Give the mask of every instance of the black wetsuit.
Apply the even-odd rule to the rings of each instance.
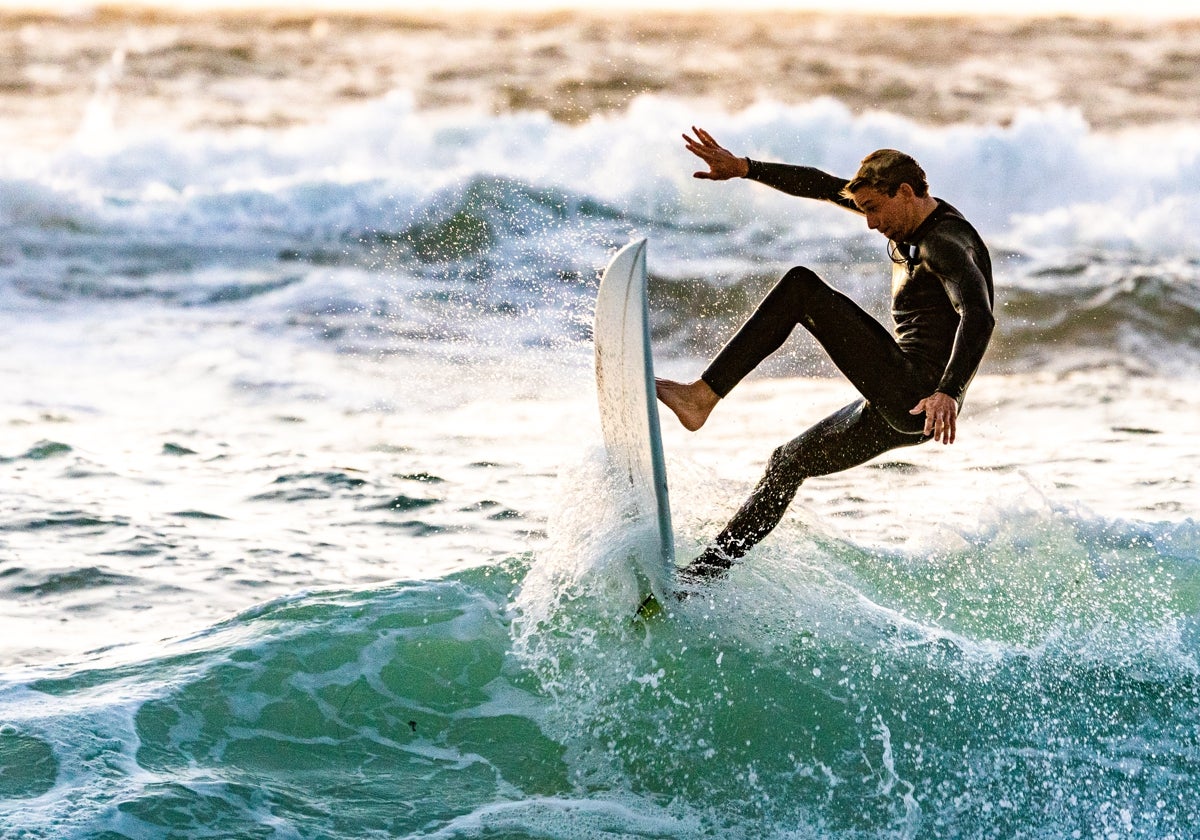
[[[775,527],[805,478],[838,472],[862,463],[890,449],[924,442],[924,416],[908,413],[919,401],[940,390],[960,404],[983,356],[993,330],[993,286],[989,253],[977,232],[954,207],[938,199],[937,206],[905,243],[892,243],[898,262],[893,273],[892,303],[895,337],[845,295],[832,288],[807,268],[792,268],[778,283],[701,376],[721,398],[785,341],[796,325],[804,325],[863,396],[772,452],[765,474],[750,497],[705,552],[686,571],[690,577],[704,577],[722,573]],[[751,161],[748,177],[792,195],[827,201],[860,213],[852,201],[840,194],[848,182],[813,168]]]

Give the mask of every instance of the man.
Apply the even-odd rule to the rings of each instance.
[[[852,301],[805,267],[789,270],[699,378],[688,384],[659,379],[656,393],[689,431],[700,429],[717,403],[745,376],[782,345],[796,325],[805,326],[862,396],[772,452],[765,474],[749,498],[709,547],[680,574],[694,583],[723,574],[777,525],[804,479],[849,469],[891,449],[936,440],[949,445],[956,439],[957,418],[966,390],[979,366],[993,330],[993,286],[989,253],[977,232],[954,207],[930,195],[924,171],[910,156],[894,150],[878,150],[864,159],[855,177],[848,182],[814,168],[761,162],[733,155],[703,130],[693,127],[694,137],[684,134],[685,145],[709,167],[694,176],[706,180],[749,178],[792,195],[828,201],[866,216],[868,227],[887,237],[893,264],[892,303],[895,337]]]

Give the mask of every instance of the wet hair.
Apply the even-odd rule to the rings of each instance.
[[[894,196],[901,185],[908,183],[917,197],[925,197],[928,193],[928,184],[925,173],[915,159],[905,153],[891,149],[880,149],[870,154],[862,160],[859,170],[842,191],[843,197],[852,198],[858,190],[869,187],[889,196]]]

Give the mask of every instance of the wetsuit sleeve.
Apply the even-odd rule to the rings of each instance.
[[[846,187],[848,181],[815,168],[777,163],[767,163],[747,158],[749,170],[745,178],[753,180],[794,196],[829,201],[857,213],[861,213],[852,200],[841,195],[841,191]]]
[[[949,360],[936,390],[960,401],[982,360],[994,327],[994,319],[991,296],[986,278],[977,261],[973,244],[968,241],[960,241],[958,237],[939,233],[931,236],[922,245],[922,254],[927,266],[939,279],[953,307],[959,316],[959,323]]]

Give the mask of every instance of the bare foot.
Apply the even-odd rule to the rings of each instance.
[[[703,425],[720,398],[703,379],[686,384],[664,379],[656,379],[656,393],[659,400],[672,410],[685,428],[690,431],[696,431]]]

